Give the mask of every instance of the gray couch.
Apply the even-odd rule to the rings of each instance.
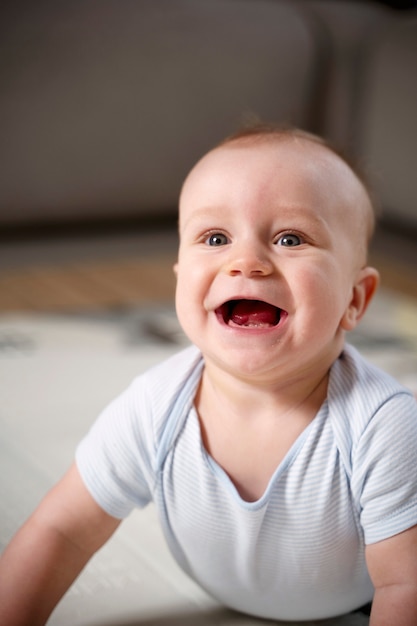
[[[5,1],[0,19],[0,230],[10,226],[97,221],[175,215],[180,183],[196,158],[253,114],[265,120],[291,123],[321,133],[368,162],[386,214],[417,227],[417,178],[414,174],[417,153],[417,11],[395,11],[379,3],[318,0],[80,0]]]

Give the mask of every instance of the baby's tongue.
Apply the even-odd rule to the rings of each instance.
[[[279,319],[279,309],[265,302],[254,300],[238,300],[235,304],[231,312],[230,319],[234,324],[241,326],[272,326],[278,323]]]

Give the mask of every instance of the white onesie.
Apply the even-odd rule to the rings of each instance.
[[[299,437],[275,471],[263,496],[256,502],[244,502],[227,475],[205,450],[193,401],[204,364],[198,348],[190,347],[142,375],[104,411],[77,449],[76,460],[81,475],[92,496],[105,511],[118,518],[126,517],[132,509],[154,501],[168,545],[181,567],[204,588],[226,606],[260,617],[281,620],[319,619],[346,613],[370,601],[373,593],[364,558],[365,544],[380,541],[417,524],[417,405],[412,395],[391,377],[369,364],[351,346],[347,346],[331,370],[327,399],[314,419]]]

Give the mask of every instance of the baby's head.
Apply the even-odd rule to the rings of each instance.
[[[230,356],[235,348],[241,352],[244,366],[244,343],[252,362],[265,359],[265,349],[277,344],[313,365],[314,355],[334,361],[343,344],[344,331],[353,329],[366,309],[377,285],[377,271],[366,266],[368,244],[374,228],[374,213],[370,196],[363,181],[346,160],[319,138],[303,131],[259,126],[238,133],[228,138],[202,158],[191,171],[184,183],[180,198],[180,246],[177,273],[177,309],[180,321],[191,340],[215,358],[210,345]]]

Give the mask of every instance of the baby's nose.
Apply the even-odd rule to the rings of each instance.
[[[269,275],[273,269],[273,265],[267,253],[259,249],[239,247],[232,253],[227,265],[227,272],[231,275],[242,275],[250,277]]]

